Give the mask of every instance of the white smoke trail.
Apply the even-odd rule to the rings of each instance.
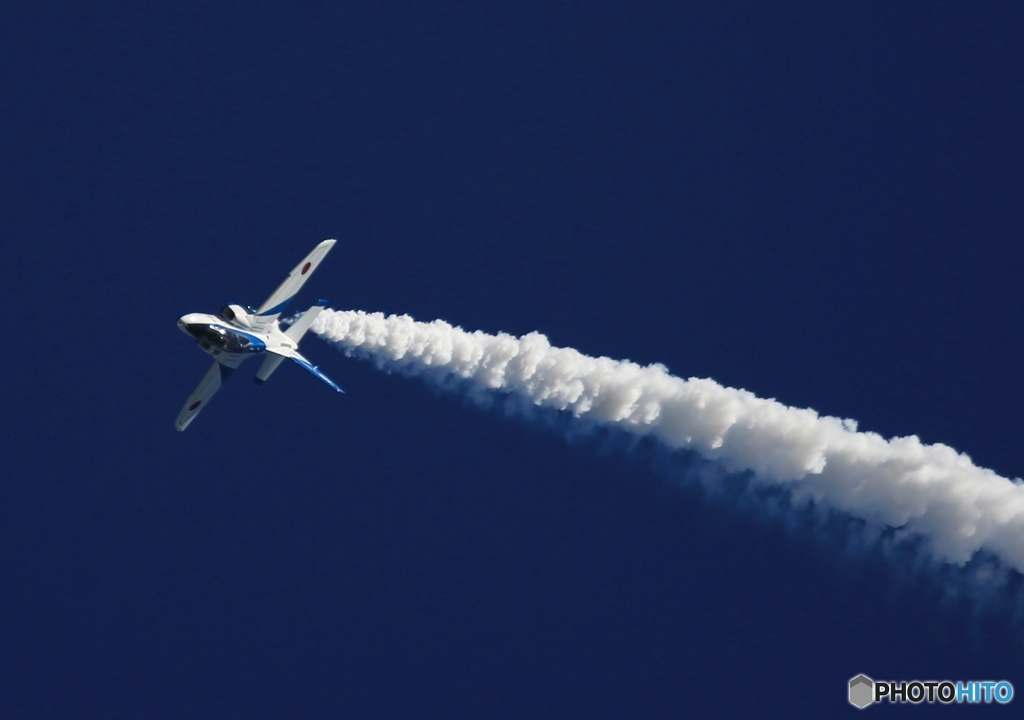
[[[380,368],[450,383],[453,379],[474,389],[515,395],[537,406],[571,413],[575,418],[654,438],[670,448],[691,450],[733,472],[752,471],[755,481],[787,489],[796,505],[808,504],[849,514],[875,527],[894,528],[898,538],[921,538],[937,560],[963,565],[981,550],[989,551],[1020,572],[1024,572],[1024,484],[974,465],[968,457],[943,444],[924,445],[916,436],[886,439],[875,433],[857,431],[856,423],[758,397],[747,391],[725,387],[709,379],[674,377],[661,364],[642,367],[632,362],[589,357],[573,349],[552,347],[545,336],[534,332],[520,337],[464,331],[443,321],[417,322],[410,317],[361,312],[325,310],[310,329],[353,356],[371,358]]]

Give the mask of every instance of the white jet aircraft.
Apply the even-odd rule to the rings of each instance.
[[[193,313],[182,316],[178,321],[179,329],[197,339],[199,346],[214,357],[214,363],[194,392],[188,398],[175,423],[177,431],[183,431],[192,421],[238,365],[249,356],[262,355],[266,356],[255,377],[255,382],[262,383],[269,377],[285,358],[289,358],[340,393],[344,391],[297,351],[300,340],[326,305],[322,299],[285,330],[280,329],[278,318],[336,242],[330,239],[322,242],[296,266],[276,291],[256,310],[231,304],[222,309],[223,318],[211,314]]]

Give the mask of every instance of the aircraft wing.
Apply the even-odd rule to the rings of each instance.
[[[329,238],[318,244],[291,272],[284,281],[264,303],[256,311],[256,319],[259,324],[264,325],[274,321],[286,308],[290,301],[299,291],[303,285],[337,241]]]
[[[243,355],[225,354],[217,358],[198,386],[189,397],[176,420],[175,426],[178,431],[183,431],[199,413],[221,386],[223,382],[244,359]]]

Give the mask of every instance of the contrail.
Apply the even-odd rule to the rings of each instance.
[[[920,538],[929,552],[940,561],[962,565],[985,549],[1019,572],[1024,572],[1024,481],[1008,479],[974,464],[968,456],[942,444],[925,445],[915,436],[888,439],[872,432],[858,432],[856,421],[817,414],[814,410],[796,408],[706,379],[673,377],[663,365],[640,366],[635,363],[585,355],[573,349],[553,347],[542,333],[519,336],[466,331],[442,321],[418,322],[405,315],[325,310],[310,329],[352,356],[371,359],[382,369],[437,381],[443,386],[456,385],[474,393],[510,394],[536,406],[570,413],[578,420],[654,438],[669,448],[693,451],[731,472],[752,472],[754,482],[786,489],[797,506],[810,504],[848,514],[875,527],[894,529],[897,538]]]

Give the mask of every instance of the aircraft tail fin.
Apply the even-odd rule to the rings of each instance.
[[[287,357],[303,367],[335,389],[341,391],[339,388],[299,353],[288,348],[280,348],[269,351],[253,381],[259,384],[265,382],[283,361]],[[320,300],[308,310],[295,322],[284,331],[285,335],[297,344],[305,334],[316,318],[327,305],[327,300]]]
[[[295,350],[285,347],[268,349],[268,352],[280,357],[287,357],[326,384],[338,392],[343,393],[345,391],[335,383],[308,360]],[[269,358],[265,363],[269,362]]]

